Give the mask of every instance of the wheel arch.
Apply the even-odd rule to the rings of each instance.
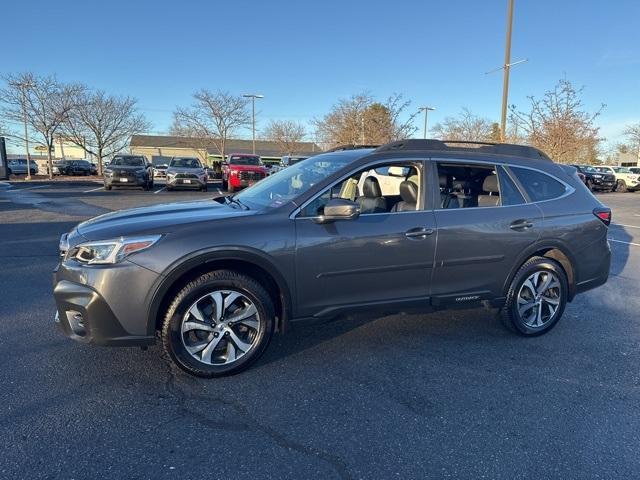
[[[563,269],[566,275],[569,289],[568,296],[568,301],[572,301],[576,293],[576,276],[575,259],[571,253],[569,248],[560,241],[545,241],[531,246],[523,252],[515,263],[503,287],[503,291],[505,296],[513,279],[520,268],[528,259],[534,256],[546,257],[556,261]]]
[[[284,276],[271,260],[264,253],[250,249],[234,248],[221,248],[198,252],[179,260],[169,267],[153,290],[148,310],[147,329],[149,335],[153,335],[161,327],[164,312],[177,292],[188,282],[209,271],[223,269],[236,270],[251,276],[261,283],[267,290],[273,301],[277,316],[276,323],[276,332],[284,333],[286,329],[292,310],[292,298],[289,286]]]

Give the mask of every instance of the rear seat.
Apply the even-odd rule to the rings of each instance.
[[[497,175],[489,175],[484,179],[483,184],[483,191],[489,194],[484,194],[478,195],[478,207],[498,206],[500,202],[498,180]]]

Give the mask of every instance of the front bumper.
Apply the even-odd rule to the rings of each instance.
[[[171,179],[167,178],[167,186],[173,188],[200,188],[205,187],[207,183],[205,179],[197,178],[173,178]]]
[[[135,176],[113,176],[109,177],[105,177],[104,182],[105,186],[129,186],[142,187],[147,184],[147,180],[145,177]]]
[[[61,263],[53,274],[53,290],[56,307],[56,322],[66,336],[77,341],[102,345],[137,346],[152,345],[155,341],[155,325],[149,325],[145,299],[157,277],[155,273],[126,261],[111,268],[85,268],[78,266],[68,267]],[[93,286],[100,285],[100,291]]]
[[[606,181],[599,179],[592,179],[592,187],[597,190],[609,190],[614,189],[616,185],[616,181]]]

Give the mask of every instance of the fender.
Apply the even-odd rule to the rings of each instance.
[[[271,258],[262,251],[250,247],[228,246],[217,246],[192,252],[177,260],[162,273],[151,290],[148,312],[147,325],[147,331],[149,335],[154,335],[157,315],[163,298],[177,279],[192,269],[207,263],[218,260],[239,260],[259,266],[272,276],[282,293],[283,311],[282,325],[286,324],[292,311],[292,294],[284,275],[275,265]]]
[[[542,239],[531,245],[520,254],[510,272],[503,286],[503,291],[505,295],[515,275],[521,266],[535,253],[541,250],[556,249],[560,250],[569,260],[573,268],[574,277],[572,282],[569,278],[569,291],[568,300],[571,301],[575,295],[577,282],[576,275],[576,262],[574,257],[570,252],[570,250],[563,241],[556,239]]]

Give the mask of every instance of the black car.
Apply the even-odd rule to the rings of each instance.
[[[95,171],[95,166],[87,160],[62,160],[53,163],[53,175],[93,175]]]
[[[611,253],[607,238],[612,212],[585,188],[572,166],[556,164],[536,148],[502,144],[475,147],[430,140],[406,140],[376,148],[333,151],[308,158],[232,196],[160,205],[109,213],[82,223],[60,239],[60,263],[55,271],[54,286],[58,322],[67,336],[82,342],[109,345],[150,345],[160,338],[169,359],[191,374],[208,377],[230,374],[246,368],[262,354],[274,332],[285,332],[291,322],[335,317],[352,311],[373,310],[387,313],[487,306],[501,309],[504,325],[523,336],[537,336],[549,331],[559,322],[568,301],[608,281]],[[571,328],[582,328],[571,317]]]
[[[611,192],[615,190],[616,186],[616,180],[615,175],[603,173],[591,166],[587,165],[573,165],[578,171],[583,174],[585,178],[584,181],[585,185],[592,191],[606,191]]]
[[[144,190],[150,190],[154,186],[153,171],[153,167],[143,155],[115,155],[109,165],[104,171],[104,189],[111,190],[113,186],[140,187]]]

